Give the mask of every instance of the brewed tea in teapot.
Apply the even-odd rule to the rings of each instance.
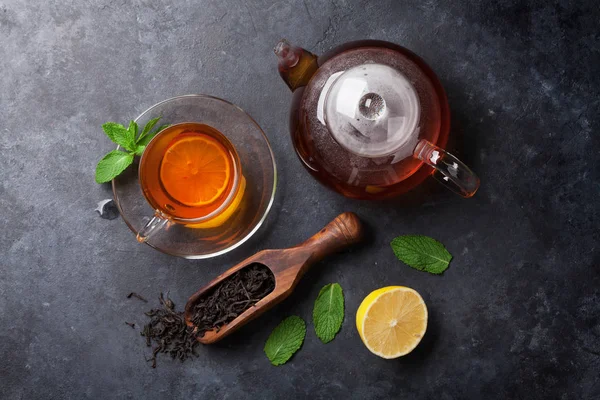
[[[414,188],[431,174],[447,187],[465,197],[474,195],[479,185],[479,179],[467,166],[443,149],[447,142],[450,125],[450,114],[446,95],[437,77],[424,61],[408,50],[392,43],[380,41],[364,41],[348,43],[319,57],[282,39],[275,48],[280,75],[292,90],[293,96],[290,118],[290,130],[294,147],[300,159],[309,172],[321,182],[348,197],[367,199],[381,199],[395,196]]]

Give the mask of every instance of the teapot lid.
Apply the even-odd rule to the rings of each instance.
[[[414,87],[403,73],[388,65],[376,63],[364,63],[333,74],[327,80],[320,95],[317,110],[317,116],[327,127],[334,139],[347,150],[359,156],[373,158],[402,153],[411,154],[418,140],[418,127],[420,115],[420,106],[418,94]]]

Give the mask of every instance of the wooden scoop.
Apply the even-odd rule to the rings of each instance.
[[[310,266],[327,256],[359,242],[362,237],[362,228],[360,220],[354,213],[346,212],[338,216],[320,231],[304,242],[292,248],[275,250],[264,250],[252,256],[226,271],[190,297],[185,307],[185,319],[188,326],[193,327],[192,318],[195,304],[205,293],[237,271],[251,264],[258,263],[268,267],[273,273],[275,280],[275,287],[273,291],[219,330],[207,331],[203,337],[198,337],[198,341],[204,344],[210,344],[218,341],[237,330],[251,320],[259,316],[289,296],[296,286],[300,279]]]

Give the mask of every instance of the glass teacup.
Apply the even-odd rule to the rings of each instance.
[[[256,232],[264,220],[272,204],[276,185],[276,171],[273,153],[266,137],[254,120],[238,107],[226,101],[206,95],[187,95],[170,99],[157,104],[143,113],[135,121],[142,126],[152,118],[162,117],[160,122],[171,125],[151,140],[141,158],[134,161],[133,168],[112,181],[115,199],[125,221],[140,241],[169,254],[196,259],[217,256],[238,247]],[[211,174],[216,170],[220,177],[208,176],[215,184],[209,186],[213,192],[193,197],[198,191],[185,186],[186,179],[193,185],[204,184],[204,180],[194,178],[193,174]],[[196,155],[203,151],[208,155],[219,155],[218,168],[209,168]],[[188,166],[188,162],[192,163],[184,174],[179,168]],[[202,146],[212,147],[208,152]]]

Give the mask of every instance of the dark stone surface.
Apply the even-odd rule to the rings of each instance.
[[[262,0],[205,2],[99,1],[94,2],[1,0],[0,17],[0,397],[9,399],[90,398],[374,398],[534,398],[599,399],[600,328],[599,168],[600,58],[598,6],[595,1],[453,1],[278,1]],[[423,189],[394,203],[380,204],[346,200],[313,181],[294,156],[287,130],[289,91],[278,76],[271,48],[281,36],[318,54],[344,41],[370,38],[394,41],[420,54],[439,75],[448,92],[453,115],[453,150],[479,173],[483,185],[474,199],[464,200],[428,182]],[[281,170],[276,205],[256,240],[227,255],[205,262],[172,258],[139,244],[121,219],[103,220],[94,210],[98,201],[111,196],[110,186],[94,184],[93,173],[96,161],[113,147],[99,128],[104,121],[126,121],[161,99],[185,93],[209,93],[239,104],[259,122],[272,142]],[[259,249],[284,247],[303,240],[339,213],[348,210],[356,211],[371,228],[368,244],[316,265],[285,303],[222,343],[200,349],[200,359],[184,364],[162,359],[154,371],[143,361],[148,352],[141,337],[123,322],[143,323],[146,304],[124,297],[133,290],[153,299],[167,288],[178,305],[209,279]],[[430,325],[424,341],[411,355],[393,362],[371,355],[361,343],[354,326],[354,314],[362,298],[372,290],[390,284],[408,285],[421,292],[430,310]],[[340,334],[330,344],[322,345],[309,326],[304,347],[286,366],[272,368],[261,349],[269,333],[283,317],[295,313],[310,322],[313,302],[321,286],[338,281],[345,290],[347,314]],[[398,234],[434,235],[455,255],[450,268],[441,278],[414,270],[396,261],[387,243]]]

